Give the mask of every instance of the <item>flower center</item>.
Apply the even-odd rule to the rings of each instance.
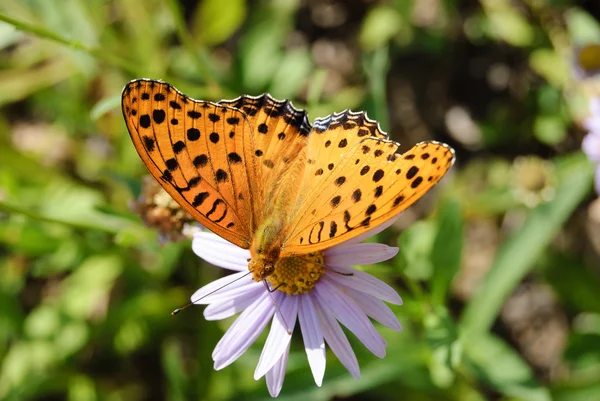
[[[318,281],[325,271],[324,257],[323,252],[317,252],[306,254],[299,257],[289,257],[279,259],[275,266],[274,272],[267,277],[271,287],[290,295],[296,295],[310,292]]]

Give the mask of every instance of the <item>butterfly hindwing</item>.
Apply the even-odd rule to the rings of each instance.
[[[180,93],[169,84],[150,80],[137,80],[129,83],[123,91],[122,106],[127,126],[136,149],[151,173],[171,196],[194,218],[209,229],[236,245],[247,248],[251,242],[253,219],[253,190],[248,174],[260,177],[253,164],[251,128],[244,114],[235,108],[208,102],[196,101]]]
[[[309,137],[308,150],[308,161],[300,186],[300,193],[304,194],[297,204],[286,235],[282,255],[305,253],[321,250],[355,237],[383,223],[407,208],[439,181],[454,162],[454,151],[446,145],[435,142],[424,142],[416,145],[404,154],[397,153],[399,145],[386,137],[376,125],[364,128],[374,123],[362,113],[345,112],[317,121]]]

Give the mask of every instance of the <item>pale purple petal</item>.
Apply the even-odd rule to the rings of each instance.
[[[237,297],[245,292],[261,286],[261,283],[254,282],[248,272],[239,272],[227,276],[214,281],[197,290],[191,297],[191,301],[196,304],[208,304],[214,302],[220,302]]]
[[[242,271],[248,269],[248,260],[250,257],[250,251],[241,248],[231,243],[212,233],[206,232],[198,232],[194,234],[192,245],[193,251],[200,257],[206,261],[216,266],[232,270]]]
[[[313,290],[319,304],[322,308],[326,308],[345,326],[376,356],[383,358],[386,353],[385,349],[386,343],[374,327],[372,323],[353,299],[341,291],[334,283],[330,281],[324,275]]]
[[[385,303],[373,296],[361,292],[353,291],[348,293],[357,303],[361,308],[365,314],[387,327],[397,331],[402,331],[402,328],[396,316],[390,308]]]
[[[266,375],[266,381],[269,392],[270,395],[274,398],[278,396],[282,388],[285,376],[286,369],[289,355],[290,343],[288,343],[287,347],[280,359],[276,362],[272,369],[269,370]]]
[[[268,292],[266,290],[264,295],[259,298],[239,316],[221,339],[215,348],[212,355],[214,362],[214,369],[219,370],[229,365],[245,352],[261,333],[273,315],[275,308],[273,303],[269,298]],[[276,301],[278,297],[274,293]]]
[[[291,334],[295,326],[298,309],[298,296],[284,296],[281,303],[278,304],[280,311],[275,313],[269,334],[264,346],[254,374],[254,379],[257,380],[266,374],[280,359],[283,353],[289,348],[289,344],[291,340]]]
[[[382,281],[364,272],[347,267],[340,267],[335,267],[335,271],[330,270],[326,270],[325,275],[327,277],[338,283],[355,290],[366,293],[389,303],[400,305],[402,304],[402,300],[395,290],[390,286]]]
[[[596,168],[595,179],[595,187],[596,193],[600,194],[600,166],[599,164]]]
[[[584,152],[590,160],[594,163],[600,163],[600,133],[596,134],[597,133],[588,133],[584,138],[582,142],[582,148]]]
[[[214,302],[207,306],[204,311],[204,316],[206,320],[220,320],[228,318],[244,310],[254,302],[265,291],[263,287],[259,286],[249,291],[243,292],[236,298],[218,302]]]
[[[319,320],[311,294],[304,294],[299,296],[300,299],[298,315],[299,321],[308,361],[316,384],[320,387],[322,385],[326,364],[325,344]]]
[[[326,310],[318,308],[317,311],[319,317],[320,325],[322,329],[325,340],[340,361],[355,379],[360,379],[360,371],[357,359],[347,338],[340,326],[333,316]]]
[[[399,217],[399,214],[386,221],[380,225],[372,229],[367,231],[360,235],[342,243],[345,245],[357,244],[383,231],[387,228],[394,224]]]
[[[390,247],[384,244],[374,243],[362,243],[360,244],[340,245],[329,249],[325,251],[325,262],[328,267],[334,268],[338,266],[348,266],[378,263],[389,259],[395,256],[400,249],[396,247]]]
[[[600,116],[600,97],[596,96],[591,98],[589,102],[590,110],[591,114],[596,116]]]
[[[583,124],[586,129],[587,130],[594,134],[600,134],[600,116],[598,115],[593,115],[585,119]]]

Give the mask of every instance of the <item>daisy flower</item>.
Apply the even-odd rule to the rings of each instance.
[[[588,132],[588,133],[584,138],[582,144],[582,149],[590,161],[596,165],[595,184],[596,193],[600,194],[600,97],[595,97],[590,100],[590,107],[591,115],[585,120],[584,125]]]
[[[292,334],[299,325],[310,367],[316,384],[321,387],[325,370],[326,358],[326,343],[354,378],[360,378],[358,361],[340,323],[350,330],[374,355],[381,358],[385,356],[387,343],[376,330],[369,317],[394,330],[401,331],[401,326],[393,312],[384,302],[400,305],[403,301],[393,288],[374,277],[350,266],[377,263],[391,258],[397,254],[398,248],[380,244],[359,242],[391,225],[391,221],[366,234],[321,252],[282,259],[277,263],[275,273],[267,278],[267,284],[253,281],[248,271],[249,250],[240,248],[209,232],[195,232],[192,245],[194,252],[209,263],[237,272],[206,285],[192,295],[191,302],[207,305],[203,314],[207,320],[221,320],[242,312],[217,344],[212,354],[215,369],[219,370],[231,364],[247,350],[271,321],[271,327],[254,374],[255,381],[265,376],[270,396],[277,397],[283,385]]]

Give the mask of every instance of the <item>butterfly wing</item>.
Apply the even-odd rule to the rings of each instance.
[[[304,171],[297,202],[287,230],[282,250],[282,256],[312,252],[325,249],[355,237],[381,224],[400,213],[421,197],[442,178],[454,162],[454,151],[447,145],[435,142],[425,142],[418,144],[402,155],[397,153],[399,144],[389,140],[374,121],[368,120],[364,113],[343,112],[316,121],[309,138],[307,149],[309,162]]]
[[[243,248],[250,247],[254,222],[253,195],[259,192],[258,184],[261,180],[261,172],[254,163],[251,127],[244,113],[230,106],[194,100],[180,93],[170,85],[159,81],[147,80],[134,80],[125,87],[122,96],[122,109],[130,135],[137,151],[150,172],[170,195],[176,201],[201,224],[225,239]]]
[[[223,100],[218,103],[224,105],[238,109],[243,112],[252,128],[252,137],[254,148],[254,156],[261,172],[262,180],[262,190],[254,198],[260,209],[257,213],[257,221],[261,221],[264,216],[269,214],[276,206],[271,202],[281,197],[282,192],[289,194],[284,196],[292,201],[298,187],[296,182],[291,189],[289,183],[282,181],[291,164],[303,150],[306,146],[311,128],[304,110],[295,109],[289,100],[277,100],[267,94],[254,97],[245,95],[233,100]],[[294,191],[294,195],[289,193]]]

